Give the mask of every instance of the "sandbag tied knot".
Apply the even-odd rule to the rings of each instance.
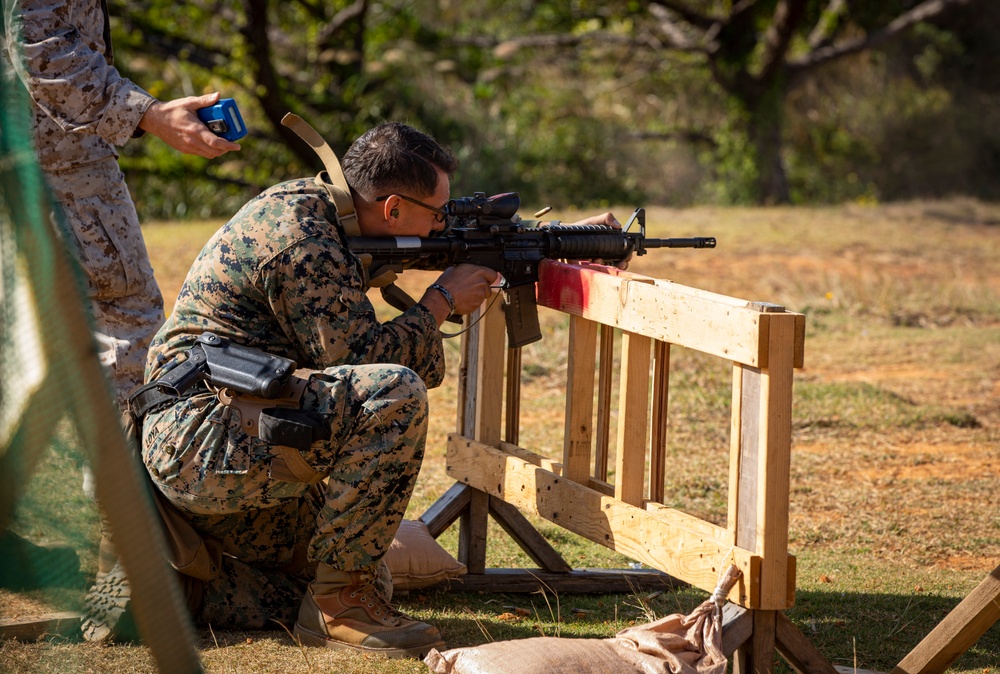
[[[735,584],[741,578],[742,574],[739,568],[734,565],[730,565],[720,577],[718,584],[711,596],[710,601],[714,602],[717,607],[720,614],[722,609],[727,601],[727,597]]]

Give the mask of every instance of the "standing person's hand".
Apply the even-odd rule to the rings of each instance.
[[[216,158],[230,151],[240,150],[240,145],[215,135],[197,116],[197,109],[211,106],[218,102],[220,94],[217,92],[207,95],[182,98],[167,102],[156,101],[149,107],[139,123],[140,128],[160,138],[171,147],[183,153],[196,155],[208,158]]]
[[[605,213],[588,217],[584,219],[571,223],[566,223],[567,226],[602,225],[612,227],[616,229],[621,229],[622,225],[610,211]]]

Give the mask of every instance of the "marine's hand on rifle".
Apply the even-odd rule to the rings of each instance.
[[[434,316],[440,327],[450,314],[464,315],[470,313],[481,306],[483,302],[491,296],[492,288],[498,280],[499,273],[486,267],[469,264],[459,264],[444,271],[434,284],[425,291],[419,303],[428,308]],[[444,288],[454,305],[452,309],[445,293],[432,286],[438,285]]]
[[[595,215],[573,223],[567,223],[567,226],[600,225],[612,227],[616,229],[621,229],[622,225],[611,212],[606,212],[599,215]]]
[[[610,211],[605,213],[588,217],[579,221],[573,223],[569,223],[565,226],[585,226],[590,225],[607,226],[619,230],[623,227]],[[635,253],[630,253],[627,257],[615,265],[619,269],[623,270],[627,269],[629,262]],[[604,264],[603,260],[597,259],[592,261],[599,264]]]

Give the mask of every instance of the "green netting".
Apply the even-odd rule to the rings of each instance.
[[[174,575],[166,561],[165,547],[138,461],[125,442],[111,388],[100,366],[76,263],[60,244],[66,233],[46,189],[31,143],[31,121],[27,95],[5,59],[0,58],[0,620],[26,622],[82,609],[83,597],[96,572],[99,531],[97,508],[82,488],[82,466],[89,463],[96,479],[96,493],[108,515],[121,559],[130,578],[136,622],[161,672],[201,672],[194,645],[193,632]],[[70,632],[60,640],[80,638]],[[6,10],[0,17],[1,33]]]

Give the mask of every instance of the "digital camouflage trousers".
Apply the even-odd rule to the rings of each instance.
[[[155,485],[199,532],[222,542],[224,554],[229,557],[220,576],[205,585],[203,621],[249,627],[261,620],[279,619],[291,608],[295,610],[317,562],[343,570],[357,570],[379,561],[389,548],[405,512],[422,460],[426,438],[428,405],[425,385],[411,369],[393,365],[336,366],[311,373],[300,403],[301,409],[316,413],[329,428],[329,439],[316,442],[301,456],[326,479],[315,485],[274,479],[270,472],[275,448],[245,432],[237,408],[223,405],[213,393],[198,394],[147,416],[143,428],[143,460]]]
[[[85,272],[88,298],[94,320],[101,361],[109,373],[119,407],[124,409],[128,393],[143,382],[146,355],[151,339],[164,320],[163,300],[152,269],[134,205],[118,165],[113,156],[77,170],[48,174],[48,181],[63,212],[72,237],[68,244]]]

